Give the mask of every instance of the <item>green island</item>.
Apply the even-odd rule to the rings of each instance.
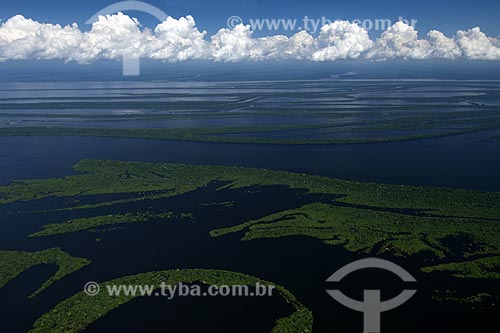
[[[350,251],[371,254],[390,253],[397,256],[408,256],[424,252],[432,253],[438,259],[454,256],[442,241],[451,235],[469,236],[468,241],[477,244],[484,244],[481,248],[464,249],[463,257],[467,257],[471,255],[486,254],[492,251],[500,251],[500,243],[497,238],[500,233],[500,223],[492,223],[488,231],[484,230],[485,221],[478,219],[435,217],[412,215],[367,209],[337,206],[321,203],[314,203],[293,210],[285,211],[239,225],[211,231],[211,236],[218,237],[231,233],[246,231],[242,240],[249,240],[261,238],[273,238],[299,235],[313,237],[321,240],[330,245],[340,245]]]
[[[237,127],[203,128],[84,128],[54,127],[0,127],[0,136],[64,136],[97,137],[130,138],[184,141],[222,143],[259,144],[304,145],[349,144],[394,142],[426,139],[458,135],[496,129],[500,129],[500,124],[487,124],[459,129],[445,129],[434,132],[426,133],[411,132],[405,135],[350,138],[342,137],[331,137],[322,139],[302,138],[270,138],[254,136],[238,136],[238,134],[257,134],[261,132],[268,132],[278,134],[286,131],[310,129],[338,128],[338,124],[327,125],[287,126]],[[388,130],[391,128],[377,128],[377,130]]]
[[[98,227],[126,223],[140,223],[149,222],[155,220],[159,220],[163,221],[178,217],[185,219],[192,218],[191,214],[187,213],[183,213],[178,216],[171,212],[154,213],[146,212],[135,212],[137,213],[114,214],[75,219],[70,220],[59,223],[54,223],[43,226],[44,230],[29,235],[29,237],[35,237],[48,236],[62,234],[84,230],[92,229]]]
[[[500,279],[500,256],[495,256],[491,257],[488,257],[462,262],[443,263],[432,267],[424,267],[422,270],[429,273],[438,271],[439,272],[445,272],[455,277],[462,278],[481,278]]]
[[[451,303],[471,307],[471,308],[486,307],[493,305],[499,300],[499,297],[483,292],[471,292],[467,293],[459,292],[455,290],[434,290],[431,297],[435,301],[441,303]]]
[[[70,255],[58,248],[52,248],[35,252],[13,251],[0,250],[0,288],[1,288],[25,271],[35,266],[47,264],[57,265],[58,269],[56,273],[51,277],[38,289],[29,298],[37,295],[54,283],[85,266],[90,264],[90,261],[84,258],[78,258]]]
[[[111,296],[106,292],[109,285],[152,285],[160,288],[161,284],[170,285],[176,285],[180,283],[200,283],[205,285],[222,286],[243,285],[254,286],[258,283],[267,286],[273,286],[285,301],[291,305],[294,311],[290,316],[278,319],[272,331],[273,333],[312,332],[313,318],[311,311],[298,301],[292,293],[283,287],[255,277],[231,271],[198,269],[175,270],[157,271],[119,278],[100,284],[101,291],[98,295],[91,297],[87,295],[82,291],[65,300],[58,304],[51,310],[37,319],[31,332],[78,332],[83,330],[89,325],[116,308],[134,299],[140,295],[127,295]]]
[[[350,251],[371,254],[386,254],[401,257],[423,254],[428,255],[425,272],[450,271],[455,276],[459,273],[468,278],[495,278],[498,260],[493,258],[500,257],[500,193],[455,189],[356,182],[282,171],[220,166],[206,166],[160,163],[127,162],[103,160],[83,160],[74,166],[78,174],[61,178],[17,181],[8,186],[0,186],[0,203],[4,204],[53,197],[68,197],[123,193],[131,194],[130,200],[144,200],[146,191],[153,198],[170,197],[194,191],[215,182],[220,183],[216,191],[228,189],[242,189],[252,186],[284,186],[288,188],[305,190],[311,194],[329,194],[335,197],[328,202],[316,202],[280,212],[241,224],[211,231],[211,236],[220,237],[230,233],[243,232],[242,240],[299,236],[313,237],[333,246],[340,246]],[[89,229],[102,225],[131,222],[143,222],[171,215],[158,216],[152,213],[125,212],[116,215],[91,217],[55,223],[45,224],[44,229],[31,236],[43,236]],[[74,209],[91,210],[95,205],[79,205],[76,199]],[[103,201],[101,205],[114,205],[117,201]]]
[[[274,170],[237,167],[138,162],[130,162],[86,159],[74,165],[74,169],[78,174],[57,178],[13,181],[11,185],[0,185],[0,204],[41,199],[52,197],[68,197],[123,193],[136,194],[142,198],[145,192],[159,191],[162,197],[173,196],[189,192],[205,186],[214,181],[227,182],[219,190],[226,188],[238,189],[257,185],[261,186],[282,185],[294,189],[304,189],[311,193],[324,194],[335,194],[341,196],[336,200],[342,203],[403,210],[408,209],[420,210],[438,215],[469,218],[500,219],[500,193],[470,190],[372,183],[343,180],[319,176]]]
[[[269,280],[290,282],[281,286],[259,278],[258,268],[273,265],[284,274],[296,261],[280,261],[279,251],[293,247],[289,257],[306,261],[306,266],[315,259],[376,256],[399,262],[417,276],[420,291],[426,298],[424,305],[436,306],[438,316],[455,321],[455,310],[486,309],[486,325],[499,304],[500,254],[500,193],[458,189],[360,182],[282,171],[223,166],[128,162],[104,160],[82,160],[74,166],[74,171],[51,179],[15,180],[0,186],[0,209],[2,233],[9,239],[0,250],[0,288],[8,293],[15,290],[16,278],[40,276],[29,286],[24,306],[45,311],[36,321],[7,300],[16,321],[18,312],[25,332],[83,332],[127,302],[139,301],[140,295],[109,296],[106,290],[113,285],[151,285],[187,283],[197,285],[272,285],[285,305],[285,313],[267,313],[274,321],[273,333],[311,333],[314,321],[322,327],[323,317],[313,318],[315,297],[297,297],[300,281],[275,276],[273,270],[267,271]],[[238,144],[237,149],[261,149],[252,145],[281,145],[262,150],[295,150],[292,144],[325,151],[383,149],[391,153],[417,145],[437,154],[443,146],[463,152],[459,160],[474,158],[471,164],[490,163],[489,155],[469,153],[474,149],[494,156],[500,136],[499,87],[497,80],[462,80],[455,73],[452,80],[358,80],[355,73],[324,80],[303,80],[253,81],[253,74],[240,83],[237,75],[220,76],[213,82],[202,82],[212,76],[184,77],[174,84],[160,80],[152,84],[132,81],[125,84],[26,84],[4,85],[0,99],[0,135],[6,147],[65,141],[81,144],[100,142],[148,144],[182,147],[184,141],[199,150],[215,144]],[[86,273],[99,274],[101,292],[92,298],[81,291],[64,299],[53,293],[68,283],[83,286]],[[252,275],[235,272],[240,255],[258,258],[261,250],[268,261],[240,270]],[[75,257],[61,250],[76,246],[93,260]],[[7,162],[26,154],[13,150],[6,155]],[[477,317],[469,311],[454,326]],[[364,146],[340,147],[315,147],[311,145],[358,145]],[[192,254],[198,262],[191,265],[189,259]],[[415,172],[415,166],[400,173]],[[225,315],[215,308],[214,315]],[[110,156],[106,150],[98,156]],[[488,165],[484,173],[494,170]],[[301,146],[295,159],[300,159]]]

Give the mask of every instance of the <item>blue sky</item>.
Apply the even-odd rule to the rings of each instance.
[[[385,0],[375,1],[371,0],[341,1],[309,0],[305,1],[287,0],[214,0],[210,1],[200,0],[149,0],[148,2],[160,8],[170,15],[175,17],[184,16],[190,14],[194,16],[200,29],[206,30],[211,34],[216,32],[220,28],[225,27],[227,18],[233,15],[241,16],[245,20],[252,18],[301,18],[306,15],[312,18],[319,18],[323,16],[334,19],[365,19],[386,18],[395,20],[400,16],[419,19],[416,27],[419,32],[424,33],[431,29],[437,29],[448,35],[452,35],[459,29],[465,30],[478,25],[488,36],[500,36],[500,25],[497,20],[500,12],[500,2],[491,0],[457,1],[430,0],[408,1]],[[83,28],[83,23],[96,12],[102,8],[118,1],[106,0],[85,0],[79,1],[57,0],[18,0],[0,2],[0,19],[5,20],[16,14],[20,14],[39,21],[66,24],[76,22]],[[138,17],[145,26],[155,26],[156,22],[140,14],[130,13]]]
[[[139,58],[174,63],[195,60],[221,62],[270,61],[293,60],[319,62],[328,62],[344,60],[373,61],[444,59],[448,61],[462,60],[500,62],[500,25],[497,20],[500,3],[489,0],[461,1],[423,0],[418,1],[374,0],[341,1],[309,0],[305,1],[287,0],[152,0],[146,1],[172,17],[160,23],[143,8],[141,13],[130,11],[102,17],[91,26],[84,23],[107,6],[120,1],[104,0],[83,0],[79,1],[57,0],[20,0],[0,3],[0,20],[9,22],[0,26],[0,63],[11,61],[54,60],[86,64],[101,60],[128,60],[123,63],[137,71]],[[296,21],[294,28],[286,29],[267,26],[256,27],[255,20]],[[239,16],[244,24],[228,24],[228,17]],[[304,16],[317,22],[304,28]],[[364,22],[379,25],[378,29],[367,27]],[[403,18],[412,23],[398,22],[398,18]],[[79,26],[68,26],[76,21]],[[139,19],[141,26],[131,16]],[[323,18],[330,22],[318,22]],[[382,28],[379,21],[385,21]]]

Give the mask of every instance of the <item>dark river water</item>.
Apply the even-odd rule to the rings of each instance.
[[[304,237],[240,241],[241,233],[215,238],[209,236],[209,230],[237,224],[327,198],[317,198],[302,191],[273,186],[234,190],[215,191],[216,183],[195,191],[167,199],[92,209],[92,215],[145,211],[166,206],[175,211],[193,213],[196,222],[177,221],[121,225],[113,231],[81,232],[38,238],[27,238],[29,234],[40,230],[43,225],[89,215],[89,211],[70,211],[33,214],[29,210],[61,206],[65,198],[52,198],[32,202],[0,205],[0,249],[34,251],[58,247],[72,255],[91,259],[91,264],[57,282],[33,299],[26,298],[56,271],[53,265],[34,266],[0,290],[0,332],[24,332],[32,328],[34,321],[61,301],[80,291],[87,281],[105,281],[123,276],[158,270],[185,268],[224,269],[248,274],[283,285],[314,313],[314,332],[362,332],[363,315],[339,305],[324,291],[332,287],[324,281],[340,267],[366,255],[323,244],[320,240]],[[284,170],[358,181],[500,191],[500,139],[500,129],[438,138],[400,142],[340,145],[284,145],[203,143],[160,140],[83,137],[0,137],[0,185],[8,185],[13,180],[58,177],[74,174],[73,165],[84,158],[236,166]],[[14,104],[24,102],[29,94],[37,104],[52,95],[56,104],[68,98],[90,99],[109,94],[118,97],[136,98],[126,88],[136,85],[135,94],[166,93],[176,88],[176,93],[190,93],[195,90],[206,101],[212,101],[211,94],[245,93],[240,102],[244,104],[251,95],[285,91],[285,97],[267,97],[262,102],[267,109],[297,101],[293,95],[302,100],[312,100],[307,94],[316,94],[315,109],[332,109],[348,97],[352,99],[352,112],[365,105],[365,99],[372,105],[411,104],[414,97],[433,97],[425,105],[446,103],[460,112],[472,105],[485,104],[485,113],[498,104],[498,83],[470,82],[461,88],[462,83],[408,83],[408,90],[402,90],[403,83],[396,80],[386,88],[378,82],[331,83],[307,82],[299,89],[293,83],[231,83],[210,84],[173,82],[166,88],[163,82],[137,83],[0,83],[1,126],[49,126],[86,126],[91,123],[65,117],[64,113],[100,115],[101,109],[54,109],[46,112],[61,112],[61,118],[44,119],[46,110],[24,106],[24,117]],[[135,299],[92,324],[86,332],[270,332],[276,319],[290,315],[293,310],[280,296],[259,298],[188,297],[171,300],[155,297]],[[402,266],[417,278],[418,294],[403,306],[382,315],[383,332],[477,332],[494,331],[500,324],[498,306],[487,309],[437,303],[429,299],[434,289],[454,289],[470,292],[487,289],[500,296],[498,281],[473,281],[453,279],[439,275],[425,275],[418,270],[426,256],[409,259],[388,258]],[[383,289],[383,298],[390,298],[409,286],[390,273],[368,270],[369,274],[354,273],[339,286],[346,293],[361,300],[364,289]],[[211,126],[303,125],[304,118],[269,116],[262,117],[195,119],[177,120],[174,127]],[[113,122],[113,127],[171,127],[170,120],[137,124]],[[203,205],[209,202],[235,202],[230,208]],[[321,124],[325,120],[317,115],[307,118],[308,124]],[[383,94],[397,100],[371,101]],[[349,113],[341,117],[337,121],[352,121]],[[93,123],[98,127],[110,127],[109,122]],[[140,110],[130,109],[116,111],[134,114]],[[378,117],[369,115],[357,118],[363,121]],[[329,90],[336,93],[331,96],[322,95]],[[491,93],[479,97],[477,91]],[[441,101],[431,100],[438,97],[446,98]]]
[[[159,140],[112,138],[56,137],[2,137],[0,148],[0,184],[7,184],[14,179],[58,177],[72,173],[71,166],[81,160],[87,158],[197,164],[226,165],[277,169],[321,175],[338,178],[363,181],[402,184],[425,185],[500,191],[500,140],[489,140],[490,137],[500,135],[500,131],[486,131],[482,132],[416,141],[342,145],[254,145],[186,142]]]
[[[7,332],[21,332],[31,328],[33,321],[60,301],[79,291],[87,281],[104,281],[122,276],[157,270],[183,268],[203,268],[226,269],[253,275],[285,286],[315,314],[314,332],[360,332],[362,328],[362,315],[342,307],[326,294],[326,278],[340,267],[364,256],[326,245],[315,239],[300,237],[240,242],[241,234],[212,239],[207,233],[213,229],[236,224],[317,200],[301,192],[281,187],[256,188],[252,191],[235,190],[217,191],[213,185],[183,195],[152,203],[145,202],[92,210],[92,214],[100,215],[126,211],[148,210],[152,207],[173,207],[177,210],[191,212],[196,216],[196,223],[177,222],[165,223],[130,224],[112,232],[81,232],[52,237],[26,238],[45,224],[79,217],[89,213],[77,211],[34,215],[30,213],[6,214],[10,211],[26,212],[32,208],[55,207],[61,199],[49,199],[34,203],[18,203],[4,206],[1,211],[0,238],[2,248],[35,251],[57,246],[71,254],[91,259],[92,264],[58,282],[34,299],[25,299],[56,269],[51,266],[36,267],[24,273],[5,288],[0,289],[2,326]],[[494,190],[500,189],[498,142],[481,140],[489,135],[484,133],[410,142],[339,146],[293,146],[218,144],[128,139],[26,137],[2,138],[1,155],[2,182],[6,184],[12,179],[58,177],[72,173],[71,165],[84,158],[100,158],[142,161],[235,165],[289,170],[349,179],[406,184],[419,184]],[[292,310],[279,296],[260,298],[188,298],[171,301],[159,298],[142,298],[133,301],[91,325],[87,332],[132,331],[167,331],[178,332],[209,331],[230,332],[268,332],[276,319],[290,314]],[[454,281],[434,276],[432,280],[418,272],[419,261],[396,260],[417,278],[419,293],[402,308],[383,314],[383,332],[467,332],[485,329],[496,319],[491,310],[471,310],[465,307],[438,304],[429,300],[431,290],[455,286],[460,289],[475,290],[478,282]],[[390,273],[373,271],[368,281],[365,274],[356,275],[343,282],[343,290],[360,299],[364,288],[384,289],[384,297],[390,298],[406,286]],[[205,207],[199,203],[235,201],[230,210]],[[493,282],[483,282],[483,287],[498,289]]]
[[[25,299],[56,269],[51,266],[40,266],[29,270],[0,290],[1,299],[2,327],[9,332],[28,331],[35,319],[60,301],[79,291],[87,281],[105,281],[122,276],[157,270],[184,268],[207,268],[232,270],[260,277],[286,287],[315,314],[314,332],[361,332],[361,314],[347,310],[332,300],[324,291],[330,287],[337,287],[353,297],[361,298],[363,289],[383,289],[383,298],[391,298],[405,288],[418,288],[420,293],[403,307],[383,315],[384,331],[389,332],[452,332],[468,332],[472,328],[487,327],[494,318],[489,310],[473,311],[457,306],[443,306],[429,301],[429,294],[434,289],[455,287],[467,290],[477,288],[477,282],[457,281],[450,283],[449,279],[432,276],[432,280],[418,272],[418,261],[395,260],[417,278],[419,284],[410,286],[404,284],[393,275],[375,270],[368,270],[369,274],[354,273],[339,285],[329,285],[324,281],[341,266],[365,256],[351,253],[337,247],[327,246],[314,239],[298,237],[241,242],[236,234],[212,239],[208,234],[209,230],[239,223],[315,201],[328,199],[279,186],[255,187],[247,189],[216,191],[220,184],[211,184],[206,187],[175,197],[93,209],[91,215],[148,210],[152,207],[174,207],[174,211],[191,211],[196,218],[195,222],[177,221],[127,225],[111,232],[98,228],[97,233],[83,232],[40,238],[27,238],[26,235],[39,230],[43,224],[89,215],[87,211],[66,211],[55,213],[27,213],[31,210],[58,206],[65,202],[64,198],[42,200],[34,205],[30,202],[5,205],[1,208],[0,240],[5,248],[13,248],[33,251],[58,246],[75,256],[89,258],[93,263],[60,281],[32,300]],[[227,298],[178,298],[171,300],[155,297],[136,299],[92,324],[86,332],[133,331],[157,331],[190,332],[204,330],[224,332],[268,332],[276,319],[291,314],[292,308],[276,295],[272,297],[251,298],[239,297]],[[208,202],[223,202],[234,201],[234,205],[229,209],[203,205]],[[499,291],[494,282],[485,282],[481,287]],[[27,212],[12,215],[7,213],[20,210]]]

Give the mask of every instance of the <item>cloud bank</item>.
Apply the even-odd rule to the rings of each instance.
[[[210,36],[204,31],[199,30],[193,17],[188,16],[177,19],[170,17],[156,26],[154,30],[142,29],[138,20],[121,13],[113,15],[100,16],[89,31],[82,31],[76,23],[66,26],[38,22],[19,15],[12,17],[0,26],[0,61],[28,59],[59,59],[81,63],[87,63],[100,59],[121,59],[124,55],[128,57],[157,59],[170,62],[186,61],[191,59],[229,62],[291,59],[317,61],[332,61],[344,59],[368,59],[381,60],[397,58],[410,59],[454,59],[463,58],[473,60],[500,60],[500,39],[486,36],[478,27],[465,31],[458,30],[454,36],[449,37],[438,31],[432,30],[421,40],[416,29],[402,22],[397,22],[385,31],[375,40],[371,40],[367,31],[356,24],[345,21],[337,21],[322,27],[318,36],[314,37],[304,30],[292,36],[277,35],[268,37],[254,37],[250,27],[241,24],[231,29],[225,28]]]

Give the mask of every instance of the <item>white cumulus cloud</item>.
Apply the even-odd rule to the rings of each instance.
[[[488,37],[481,31],[479,27],[475,27],[467,31],[457,31],[457,42],[464,54],[468,59],[481,60],[500,60],[500,48],[498,39]]]
[[[430,43],[426,40],[419,40],[417,31],[413,27],[402,22],[397,22],[382,33],[381,37],[376,40],[374,48],[370,50],[368,57],[373,58],[397,58],[420,59],[428,58],[430,54]]]
[[[231,29],[223,28],[210,37],[205,31],[199,30],[193,17],[188,16],[177,19],[170,17],[156,26],[154,30],[142,28],[138,20],[121,13],[113,15],[100,16],[88,31],[82,31],[76,23],[66,26],[38,22],[19,15],[12,17],[0,26],[0,61],[28,59],[59,59],[84,63],[99,59],[147,58],[173,62],[195,59],[230,62],[292,59],[316,61],[333,61],[341,59],[389,59],[393,58],[416,59],[427,59],[436,58],[451,59],[464,58],[474,60],[500,60],[500,39],[489,37],[477,27],[466,31],[457,31],[456,36],[447,36],[440,31],[432,30],[422,38],[414,28],[402,22],[395,23],[374,40],[370,39],[367,31],[358,25],[347,21],[337,21],[326,25],[321,28],[319,35],[315,37],[303,30],[291,36],[277,35],[265,37],[255,37],[251,27],[241,24]]]
[[[367,31],[356,24],[350,23],[346,21],[337,21],[322,27],[318,38],[318,42],[320,49],[312,54],[312,60],[319,61],[330,61],[340,59],[355,59],[360,57],[363,53],[371,48],[373,44],[372,40],[369,37]]]
[[[248,59],[255,60],[260,58],[262,52],[258,45],[257,40],[252,37],[253,32],[249,29],[251,28],[242,24],[239,24],[232,29],[222,28],[216,34],[211,37],[210,50],[211,48],[211,55],[215,61],[239,61]]]
[[[209,57],[208,48],[208,42],[204,39],[206,35],[206,31],[200,32],[196,26],[195,19],[192,16],[182,17],[178,20],[170,17],[156,27],[154,31],[154,36],[147,36],[148,53],[152,59],[160,59],[170,61],[183,61],[191,59],[203,59]]]
[[[435,58],[455,59],[461,56],[462,52],[455,41],[455,40],[444,35],[441,31],[431,30],[427,35],[427,40],[429,41],[431,50],[429,56]]]
[[[121,13],[115,15],[99,16],[98,21],[93,24],[90,31],[82,34],[81,44],[77,47],[78,55],[76,58],[81,61],[88,61],[96,58],[111,59],[119,59],[124,56],[133,57],[137,57],[144,54],[145,40],[144,36],[148,34],[149,31],[141,32],[139,22],[135,19]]]
[[[76,24],[70,26],[62,27],[60,25],[46,24],[39,23],[30,19],[27,19],[20,15],[11,18],[1,25],[0,30],[0,60],[4,61],[10,59],[51,59],[58,58],[74,60],[74,50],[78,48],[81,43],[83,36]]]

